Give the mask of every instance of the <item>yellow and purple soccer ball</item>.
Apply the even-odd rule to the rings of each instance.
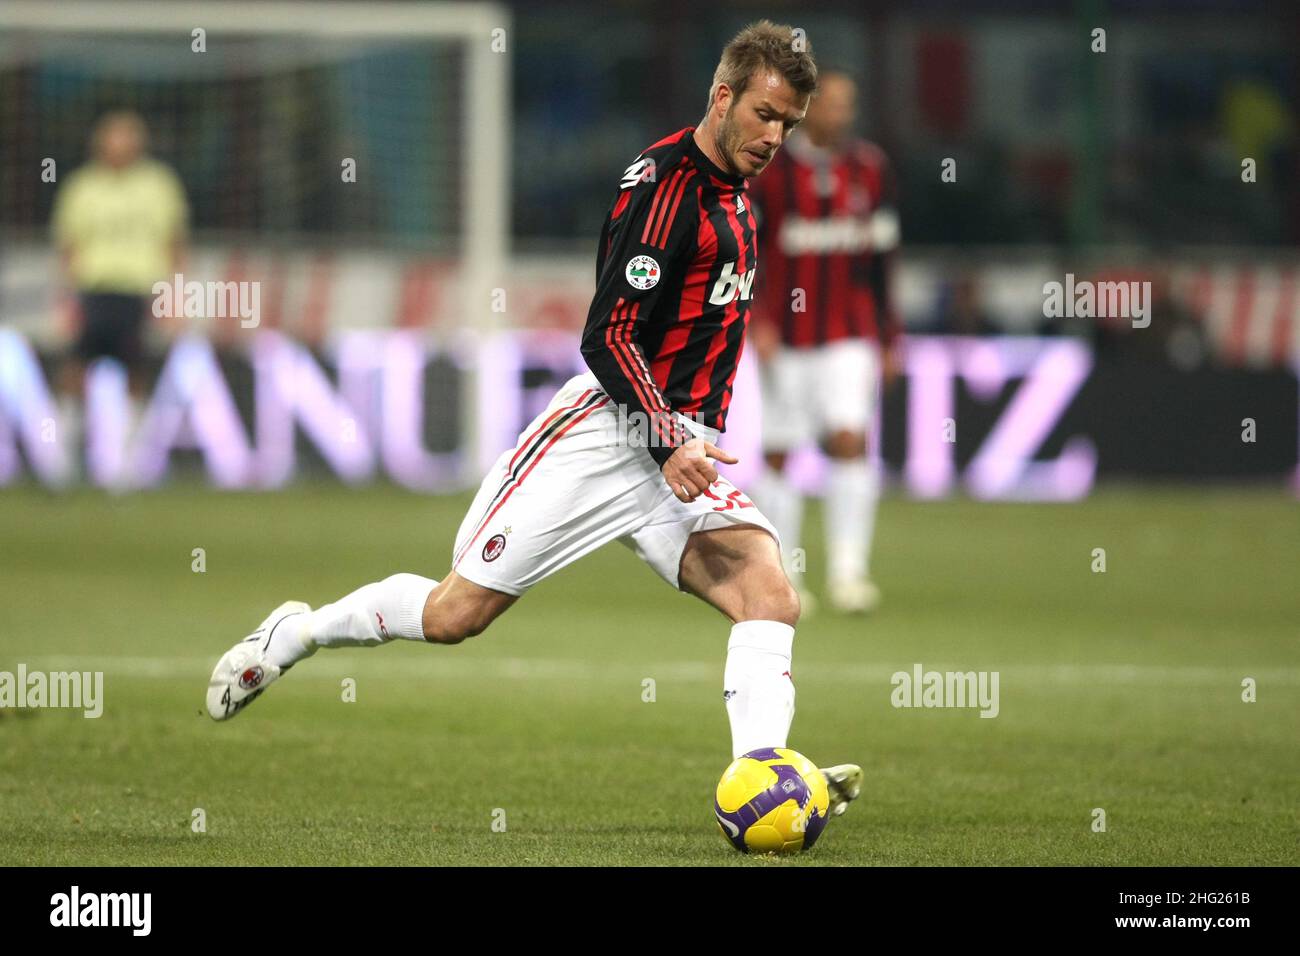
[[[718,782],[715,799],[715,814],[722,833],[735,848],[746,853],[794,853],[812,848],[825,826],[829,811],[829,797],[825,777],[814,763],[796,751],[786,748],[766,748],[748,752],[731,763]]]

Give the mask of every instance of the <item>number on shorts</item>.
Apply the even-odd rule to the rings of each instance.
[[[706,488],[704,494],[721,504],[711,510],[716,512],[727,511],[736,508],[753,507],[753,503],[738,489],[734,489],[723,499]]]

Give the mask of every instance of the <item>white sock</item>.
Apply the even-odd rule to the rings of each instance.
[[[828,563],[828,577],[830,581],[855,581],[865,577],[866,567],[868,504],[870,485],[868,464],[865,457],[851,460],[831,460],[829,469],[825,503],[825,519]]]
[[[379,582],[366,585],[333,603],[324,605],[314,611],[287,619],[274,633],[267,651],[268,660],[283,668],[314,653],[319,647],[375,646],[398,638],[424,642],[422,618],[428,595],[439,582],[415,574],[398,573]]]
[[[772,522],[780,536],[783,566],[791,580],[797,583],[803,575],[792,567],[795,552],[800,546],[803,506],[803,497],[782,473],[765,466],[755,485],[752,496],[762,511]]]
[[[762,748],[785,747],[795,708],[795,691],[790,672],[794,627],[777,621],[753,620],[735,624],[731,631],[724,675],[724,695],[732,732],[733,759],[753,750]]]
[[[863,525],[863,565],[865,577],[870,577],[870,565],[874,536],[874,528],[881,492],[881,462],[877,457],[867,462],[866,496]]]

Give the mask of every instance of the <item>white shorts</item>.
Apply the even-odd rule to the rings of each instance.
[[[747,523],[764,528],[780,543],[775,527],[741,491],[723,476],[691,504],[683,503],[671,492],[659,468],[646,449],[626,441],[626,422],[590,372],[569,379],[542,413],[524,431],[515,447],[503,453],[488,472],[457,534],[452,567],[461,576],[484,587],[516,595],[614,539],[630,547],[666,581],[677,588],[681,555],[692,532]],[[678,421],[694,435],[716,444],[718,432],[678,415]]]
[[[768,451],[780,452],[791,451],[805,443],[819,442],[829,433],[843,429],[864,435],[874,420],[879,393],[881,360],[878,345],[863,338],[846,338],[822,345],[804,348],[782,347],[761,369],[763,448]]]

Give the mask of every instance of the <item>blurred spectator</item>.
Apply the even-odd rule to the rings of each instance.
[[[74,440],[86,363],[102,356],[120,361],[128,371],[132,396],[138,400],[143,394],[140,366],[143,332],[155,282],[168,281],[181,270],[188,213],[183,187],[170,168],[146,154],[147,128],[137,114],[123,111],[106,114],[93,128],[90,161],[70,175],[56,196],[51,223],[66,287],[75,293],[80,310],[80,330],[60,377],[67,428]]]

